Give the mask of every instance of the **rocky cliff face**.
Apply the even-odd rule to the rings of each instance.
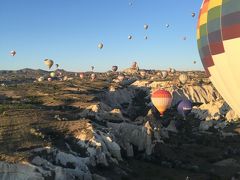
[[[127,81],[127,85],[123,84],[108,91],[102,92],[98,94],[99,101],[92,104],[85,108],[75,116],[79,118],[70,125],[62,140],[65,145],[59,148],[53,147],[37,148],[32,151],[31,163],[25,163],[11,164],[0,161],[0,171],[5,173],[0,173],[0,179],[54,179],[58,180],[65,179],[71,180],[76,179],[90,180],[101,179],[105,179],[102,173],[90,170],[98,167],[107,168],[114,167],[118,167],[126,157],[134,157],[140,154],[144,157],[150,157],[155,160],[161,159],[161,165],[165,165],[171,167],[199,169],[196,165],[190,164],[185,160],[188,156],[175,162],[175,154],[171,148],[173,147],[180,151],[182,147],[177,144],[178,140],[178,133],[186,133],[180,136],[185,139],[186,152],[191,143],[196,145],[195,139],[202,135],[201,132],[206,132],[212,128],[218,131],[225,129],[229,124],[222,120],[238,120],[237,116],[224,101],[221,97],[211,85],[205,85],[199,86],[195,85],[177,86],[172,86],[170,81],[155,82],[144,80],[133,80]],[[192,113],[195,116],[188,120],[192,123],[190,129],[191,133],[181,131],[182,118],[177,115],[176,109],[172,108],[171,111],[167,112],[165,117],[160,118],[150,103],[150,93],[157,88],[165,88],[173,94],[173,107],[180,99],[188,99],[195,103]],[[123,170],[121,170],[121,176],[127,173]],[[164,143],[171,143],[169,147]],[[194,137],[191,139],[189,134]],[[170,140],[172,136],[174,140]]]

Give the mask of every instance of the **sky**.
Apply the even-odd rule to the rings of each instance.
[[[140,67],[146,69],[166,69],[172,67],[178,70],[203,70],[198,51],[196,39],[196,33],[197,19],[202,0],[186,0],[182,1],[178,0],[0,0],[0,70],[13,70],[25,68],[42,69],[47,69],[43,62],[47,58],[52,59],[64,69],[71,71],[88,71],[93,64],[96,71],[106,71],[111,69],[112,65],[117,65],[120,70],[130,67],[133,61],[137,61]],[[10,56],[10,50],[14,50],[18,53],[14,57]],[[97,46],[101,41],[105,46],[100,50]],[[149,30],[144,30],[144,24],[149,24]],[[191,13],[196,12],[196,17],[192,18]],[[132,40],[127,39],[129,35],[133,36]],[[182,37],[188,37],[185,42]],[[166,24],[171,25],[166,29]],[[143,39],[148,35],[148,40]],[[192,63],[197,60],[197,64]],[[131,6],[128,4],[132,2]]]

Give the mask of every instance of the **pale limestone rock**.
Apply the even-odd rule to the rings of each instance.
[[[200,131],[205,131],[210,130],[208,129],[214,126],[214,121],[212,120],[208,120],[210,121],[201,121],[199,128]]]
[[[232,110],[230,110],[226,115],[226,120],[229,121],[238,121],[239,120],[239,116]]]
[[[229,167],[233,167],[240,168],[240,165],[237,161],[237,160],[230,158],[228,159],[227,159],[214,163],[214,165],[218,166]]]

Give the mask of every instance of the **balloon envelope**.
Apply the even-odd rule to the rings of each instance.
[[[95,80],[96,78],[96,74],[92,73],[94,74],[91,74],[91,80]]]
[[[104,45],[102,44],[104,43],[99,43],[98,46],[99,49],[102,49]]]
[[[166,71],[162,71],[161,73],[162,75],[163,80],[164,79],[168,76],[168,72]]]
[[[144,77],[146,76],[146,71],[141,71],[140,74],[143,78]]]
[[[112,71],[116,72],[118,70],[118,66],[112,66]]]
[[[180,74],[179,79],[179,80],[182,84],[186,84],[187,80],[188,80],[188,76],[184,73],[182,74]]]
[[[44,64],[48,66],[49,70],[51,68],[54,63],[53,60],[49,59],[45,59],[44,62]]]
[[[84,73],[80,73],[79,75],[80,79],[84,79]]]
[[[55,72],[51,72],[50,75],[50,77],[54,78],[56,76]]]
[[[207,74],[215,87],[224,99],[239,116],[240,114],[240,98],[239,94],[240,90],[240,70],[239,72],[240,63],[239,59],[240,55],[240,29],[239,27],[240,23],[239,18],[240,8],[238,0],[228,0],[223,1],[211,0],[204,0],[200,11],[198,23],[197,28],[197,40],[199,52],[203,65]]]
[[[120,75],[116,78],[120,81],[122,81],[126,78],[125,77],[124,75]]]
[[[151,100],[153,104],[157,109],[162,116],[166,110],[171,106],[172,100],[172,96],[170,92],[165,90],[157,90],[153,92],[151,96]]]
[[[183,100],[179,102],[177,108],[178,113],[184,117],[186,117],[190,112],[191,114],[192,108],[192,102],[188,100]]]
[[[16,51],[12,51],[10,52],[11,56],[15,56],[16,55]]]

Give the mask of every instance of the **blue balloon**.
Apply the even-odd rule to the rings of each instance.
[[[179,102],[177,108],[178,113],[184,117],[185,118],[190,112],[191,114],[192,108],[192,102],[188,100],[183,100]]]

